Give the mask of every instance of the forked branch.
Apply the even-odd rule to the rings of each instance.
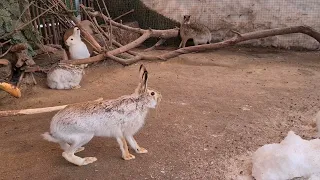
[[[238,34],[234,37],[230,39],[217,43],[194,46],[192,46],[183,48],[170,52],[167,53],[157,57],[161,60],[167,60],[174,57],[184,54],[194,52],[198,52],[207,50],[211,50],[223,48],[228,46],[232,46],[241,42],[247,41],[248,40],[264,38],[279,35],[289,34],[296,33],[302,33],[310,36],[315,39],[320,43],[320,33],[316,31],[310,27],[306,26],[292,26],[294,27],[280,28],[272,29],[268,30],[264,30],[260,31],[247,33],[243,34]]]

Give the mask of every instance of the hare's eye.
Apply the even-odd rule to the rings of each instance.
[[[156,94],[153,92],[151,92],[151,95],[154,96]]]
[[[71,40],[73,40],[72,37]]]

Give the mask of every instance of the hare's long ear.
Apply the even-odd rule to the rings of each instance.
[[[147,70],[143,64],[141,64],[139,70],[139,79],[141,80],[143,77],[144,72],[147,71]]]
[[[139,72],[140,74],[144,72],[145,71],[147,71],[144,65],[142,64],[141,63],[139,70]]]
[[[141,78],[138,86],[136,89],[136,93],[141,94],[145,92],[146,92],[147,88],[148,72],[144,66],[142,65],[141,64],[139,71],[139,78]]]
[[[145,92],[147,88],[148,73],[149,72],[145,70],[143,74],[141,82],[142,84],[143,91]]]
[[[79,28],[80,27],[75,27],[73,32],[73,36],[79,38],[80,38],[80,34],[81,32]]]

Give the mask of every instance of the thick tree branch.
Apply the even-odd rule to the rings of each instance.
[[[142,60],[143,57],[139,55],[136,56],[132,58],[128,59],[124,59],[117,57],[113,55],[109,55],[111,54],[107,55],[107,57],[125,66],[128,65],[132,64],[141,60]]]
[[[105,54],[107,54],[116,55],[127,51],[136,47],[140,45],[146,40],[151,37],[152,31],[153,30],[149,30],[144,33],[144,34],[134,41],[126,45],[116,49],[110,51]]]
[[[210,50],[223,48],[228,46],[232,46],[238,43],[249,40],[256,39],[264,38],[272,36],[288,34],[297,33],[301,33],[306,34],[312,37],[318,41],[320,44],[320,33],[307,26],[292,26],[294,27],[280,28],[272,29],[268,30],[264,30],[256,32],[252,32],[239,35],[239,34],[233,38],[218,43],[193,46],[183,48],[161,55],[154,59],[160,58],[158,59],[161,60],[167,60],[174,57],[178,56],[182,54],[190,53],[192,52]]]
[[[260,31],[256,32],[252,32],[243,34],[238,34],[234,37],[230,39],[217,43],[186,47],[158,56],[147,56],[142,54],[136,53],[136,57],[126,60],[112,56],[118,55],[117,54],[125,52],[137,46],[149,37],[153,35],[155,30],[149,30],[150,34],[144,34],[139,38],[135,41],[124,46],[108,52],[105,55],[101,54],[91,58],[69,61],[73,64],[78,64],[89,63],[98,61],[102,60],[106,57],[109,57],[114,60],[124,65],[129,65],[138,61],[143,60],[160,60],[164,61],[177,56],[188,53],[201,51],[218,49],[223,48],[228,46],[232,46],[238,43],[249,40],[269,37],[272,36],[288,34],[297,33],[301,33],[306,34],[314,38],[320,43],[320,33],[307,26],[293,26],[295,27],[280,28]],[[156,30],[161,33],[162,30]]]

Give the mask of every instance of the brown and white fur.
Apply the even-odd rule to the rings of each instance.
[[[54,89],[77,89],[81,87],[80,84],[84,74],[85,74],[84,69],[88,65],[84,64],[80,65],[75,65],[64,63],[57,63],[59,64],[53,66],[49,71],[47,74],[47,84],[49,88]]]
[[[180,27],[180,35],[182,40],[178,48],[185,47],[186,43],[189,39],[193,39],[194,44],[197,45],[209,43],[211,42],[211,38],[212,38],[210,30],[204,25],[199,23],[193,22],[192,24],[190,18],[191,16],[189,15],[185,15]]]
[[[140,67],[140,83],[133,94],[120,97],[118,99],[94,102],[90,102],[68,106],[64,109],[60,111],[53,117],[51,122],[50,131],[43,134],[44,139],[54,142],[59,143],[63,151],[62,156],[68,161],[79,166],[92,163],[98,159],[95,157],[87,157],[83,158],[73,155],[77,152],[84,150],[82,146],[86,144],[95,136],[112,137],[116,138],[121,150],[123,159],[128,160],[133,159],[136,157],[128,152],[127,140],[136,153],[147,153],[146,149],[139,146],[133,136],[144,125],[146,116],[150,108],[155,108],[160,101],[162,96],[156,91],[147,88],[147,84],[148,72],[142,64]]]

